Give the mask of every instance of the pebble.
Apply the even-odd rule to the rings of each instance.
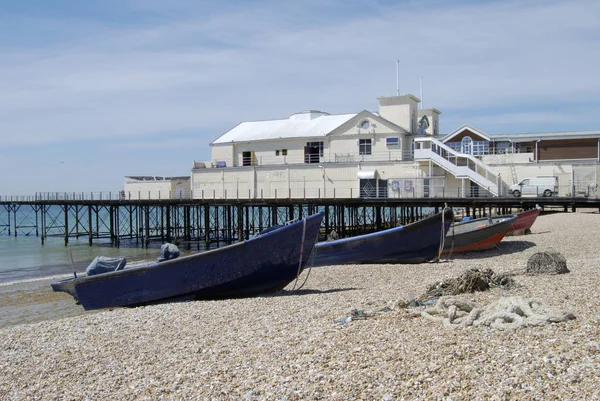
[[[598,314],[600,307],[600,281],[598,245],[600,230],[600,214],[579,212],[541,215],[527,236],[506,237],[497,248],[483,253],[456,254],[449,261],[411,265],[370,265],[321,267],[313,269],[303,290],[244,299],[174,303],[134,308],[121,308],[0,328],[0,400],[116,400],[358,400],[567,399],[576,400],[599,399],[600,357]],[[508,290],[497,289],[468,295],[469,301],[484,305],[506,295],[543,298],[549,305],[571,311],[577,319],[545,326],[499,331],[485,327],[470,327],[458,330],[446,328],[442,324],[418,317],[407,318],[408,294],[424,294],[426,285],[457,276],[468,268],[490,268],[502,272],[526,267],[528,258],[537,251],[558,250],[566,258],[570,274],[516,277],[521,286]],[[355,310],[378,311],[359,320],[353,319],[342,325],[335,320]]]

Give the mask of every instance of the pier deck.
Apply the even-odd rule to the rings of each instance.
[[[432,211],[439,211],[445,206],[463,209],[465,215],[477,217],[499,213],[503,214],[540,205],[546,211],[575,211],[580,208],[592,208],[600,210],[600,199],[577,197],[543,197],[527,198],[500,197],[494,198],[385,198],[247,199],[204,200],[196,199],[133,200],[121,199],[0,199],[0,235],[34,235],[41,238],[42,245],[48,237],[62,237],[66,247],[72,238],[86,238],[90,246],[96,241],[108,242],[117,248],[123,239],[129,239],[147,248],[151,242],[174,242],[201,247],[217,246],[249,238],[256,232],[274,224],[280,224],[320,211],[325,211],[322,232],[322,237],[334,230],[340,238],[362,234],[416,221]]]

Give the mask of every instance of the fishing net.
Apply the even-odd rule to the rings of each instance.
[[[530,257],[527,263],[526,274],[530,275],[553,274],[563,274],[571,272],[567,267],[566,260],[563,255],[558,252],[538,252]]]
[[[516,285],[510,273],[499,273],[495,272],[491,269],[482,269],[472,268],[464,272],[458,277],[448,279],[435,283],[429,285],[421,298],[436,298],[449,295],[456,295],[464,293],[470,293],[478,291],[484,291],[496,287],[506,289]]]
[[[503,330],[514,329],[531,326],[538,326],[570,320],[576,318],[571,312],[555,308],[550,306],[540,299],[526,299],[518,296],[504,297],[483,307],[479,308],[469,301],[453,296],[446,296],[439,299],[436,305],[420,313],[422,317],[436,321],[442,321],[445,326],[453,328],[475,326],[485,326]]]

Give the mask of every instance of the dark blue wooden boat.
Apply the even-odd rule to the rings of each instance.
[[[435,260],[439,255],[445,235],[454,218],[453,210],[447,207],[444,211],[410,224],[368,234],[332,241],[318,243],[315,247],[316,254],[313,266],[345,264],[386,263],[418,263]]]
[[[121,270],[95,275],[69,279],[51,284],[54,291],[66,292],[71,295],[87,310],[124,306],[133,306],[175,299],[219,299],[252,296],[280,290],[295,279],[306,265],[316,243],[323,213],[319,213],[302,220],[280,227],[239,243],[201,253],[164,261],[135,266]]]

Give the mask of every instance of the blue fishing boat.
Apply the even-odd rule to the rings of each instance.
[[[54,291],[65,292],[71,295],[87,310],[124,306],[133,306],[170,300],[189,299],[216,299],[252,296],[280,290],[297,278],[306,265],[316,243],[323,213],[318,213],[302,220],[285,225],[263,233],[245,241],[201,253],[180,257],[173,259],[128,267],[105,273],[72,278],[51,284]]]
[[[410,224],[368,234],[326,242],[319,242],[315,247],[316,254],[313,266],[345,264],[388,263],[404,263],[408,264],[425,262],[437,259],[443,247],[443,240],[454,218],[452,208],[446,208],[441,212]]]

